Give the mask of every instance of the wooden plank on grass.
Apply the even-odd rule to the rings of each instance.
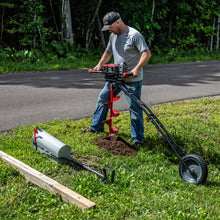
[[[9,155],[0,150],[0,159],[2,160],[13,167],[19,170],[20,173],[25,176],[25,178],[42,188],[46,189],[50,192],[54,194],[59,194],[64,201],[70,204],[74,204],[83,209],[88,208],[94,207],[97,205],[96,204],[77,193],[73,191],[54,180],[34,169],[20,161]]]

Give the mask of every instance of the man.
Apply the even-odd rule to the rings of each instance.
[[[104,16],[103,21],[104,25],[101,31],[107,31],[107,29],[111,33],[107,47],[100,60],[94,68],[96,70],[102,69],[103,65],[109,61],[113,55],[115,64],[126,63],[130,72],[134,74],[132,78],[125,79],[125,84],[128,88],[132,90],[135,96],[139,99],[141,98],[141,93],[143,74],[143,66],[147,63],[151,56],[150,51],[145,41],[143,36],[136,30],[126,25],[122,20],[119,13],[115,12],[109,12]],[[103,104],[110,101],[110,83],[107,81],[102,91],[100,92],[95,110],[93,117],[92,124],[88,129],[84,130],[85,133],[90,132],[104,132],[104,125],[103,121],[106,120],[107,115],[108,111],[108,107]],[[126,96],[126,99],[129,107],[131,120],[131,136],[133,141],[131,145],[135,147],[144,143],[144,131],[143,114],[142,109],[137,106],[130,98]],[[114,97],[120,92],[120,88],[114,85]]]

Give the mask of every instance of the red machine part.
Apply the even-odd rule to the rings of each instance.
[[[105,123],[109,126],[109,136],[114,135],[116,135],[118,133],[118,129],[112,126],[112,119],[117,117],[119,114],[119,112],[114,109],[113,108],[113,102],[118,100],[121,97],[117,96],[114,96],[113,93],[113,86],[111,83],[111,95],[110,102],[105,103],[104,105],[108,107],[110,110],[110,119],[103,121]]]
[[[34,129],[34,141],[36,144],[36,134],[38,134],[38,130],[36,129]]]

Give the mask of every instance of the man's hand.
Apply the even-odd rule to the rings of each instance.
[[[129,72],[133,73],[133,78],[137,78],[140,74],[140,71],[137,69],[135,68],[133,69]]]
[[[143,51],[139,61],[137,65],[134,69],[131,70],[131,73],[133,73],[133,78],[137,78],[140,74],[140,69],[147,63],[151,56],[151,54],[150,50],[147,50]]]
[[[98,64],[92,69],[100,71],[102,69],[102,65],[100,64]]]
[[[99,62],[93,69],[96,70],[101,70],[103,65],[108,62],[111,58],[112,57],[112,53],[105,51],[102,56]]]

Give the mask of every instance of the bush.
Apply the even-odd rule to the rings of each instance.
[[[17,51],[15,48],[7,48],[0,50],[0,73],[5,73],[21,71],[38,71],[61,70],[83,68],[90,68],[96,65],[100,58],[104,50],[100,47],[96,48],[93,46],[88,50],[84,49],[81,45],[72,45],[68,42],[64,43],[57,41],[53,41],[42,49],[32,49],[28,50],[26,49]],[[160,49],[156,47],[151,50],[152,56],[148,64],[181,62],[198,61],[220,59],[220,51],[216,51],[208,52],[201,48],[197,48],[192,50],[185,50],[178,48],[166,48]],[[109,61],[113,63],[113,60]]]

